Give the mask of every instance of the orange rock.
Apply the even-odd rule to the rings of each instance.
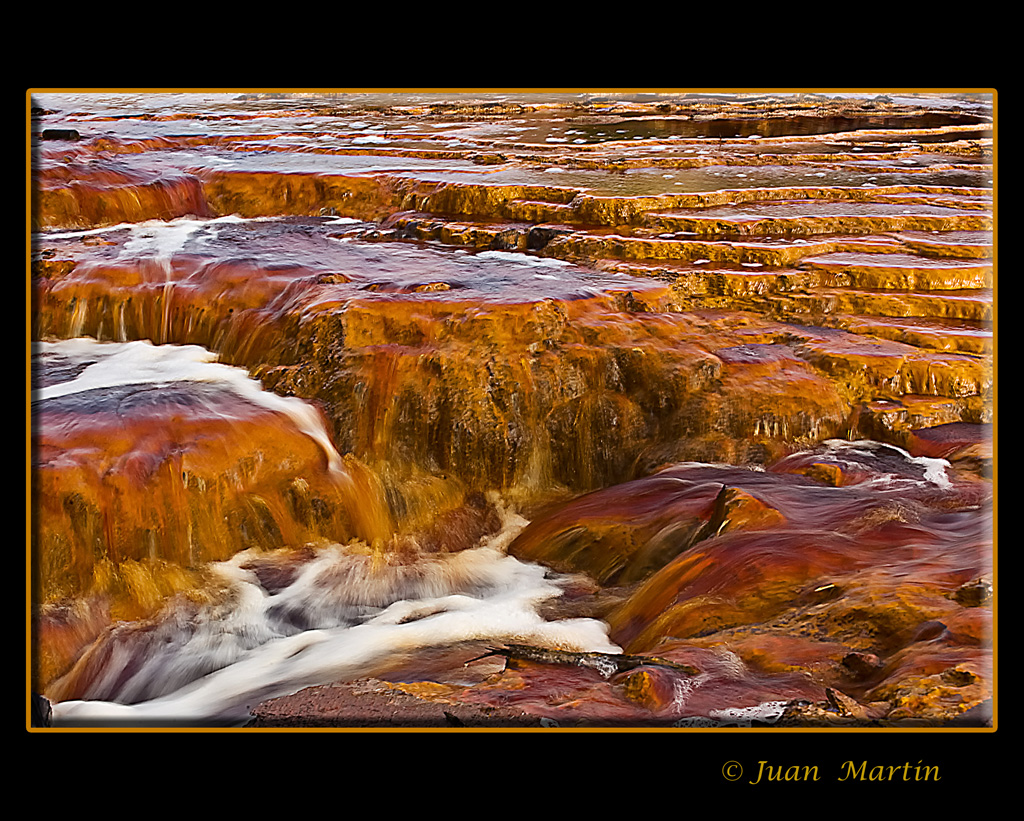
[[[63,148],[56,151],[48,149],[42,151],[33,170],[33,182],[35,205],[32,211],[33,230],[60,227],[80,227],[84,228],[153,219],[171,219],[186,215],[211,216],[200,180],[193,175],[180,171],[161,173],[102,159],[93,162],[88,148],[80,148],[75,153]]]
[[[382,219],[398,209],[404,194],[402,190],[393,188],[387,180],[355,176],[265,172],[207,171],[202,174],[202,191],[210,209],[217,214],[236,214],[246,217],[273,215],[318,215],[331,208],[338,215],[372,219]]]
[[[608,615],[614,639],[634,651],[689,640],[680,653],[715,653],[714,688],[670,692],[658,669],[642,669],[615,683],[524,663],[475,693],[485,701],[521,700],[539,715],[571,721],[587,713],[625,722],[678,709],[677,696],[694,695],[693,710],[784,694],[811,698],[853,722],[876,720],[868,695],[895,705],[895,716],[948,717],[990,696],[990,613],[984,580],[991,571],[991,447],[961,426],[986,426],[993,420],[993,287],[990,117],[885,100],[777,100],[769,115],[759,99],[645,102],[365,107],[366,116],[402,131],[347,134],[332,100],[280,111],[259,105],[217,118],[216,134],[173,125],[196,114],[163,108],[139,117],[88,117],[77,141],[39,140],[33,160],[34,339],[75,337],[199,344],[252,373],[268,389],[317,403],[348,472],[343,488],[329,477],[319,448],[272,414],[205,396],[203,402],[135,401],[140,414],[67,407],[40,413],[36,474],[43,680],[62,672],[111,619],[147,617],[170,597],[203,589],[203,565],[246,547],[281,548],[274,561],[247,565],[271,585],[287,580],[315,538],[383,540],[396,555],[464,549],[500,526],[490,489],[524,504],[532,519],[510,552],[622,588],[598,591],[621,604]],[[51,229],[227,215],[290,218],[245,225],[220,245],[219,226],[186,251],[160,257],[112,232],[62,237]],[[876,438],[949,466],[878,451],[856,458],[816,442]],[[104,671],[112,644],[94,647],[68,679],[68,693]],[[461,117],[472,146],[419,124]],[[443,685],[422,682],[415,695],[449,697]],[[624,127],[600,142],[594,130],[618,119]],[[322,221],[339,216],[369,221],[357,228]],[[899,176],[901,184],[874,187],[875,175]],[[526,132],[508,130],[508,116],[525,117]],[[571,121],[579,141],[553,136]],[[491,254],[493,270],[467,265]]]
[[[651,667],[640,667],[624,675],[620,683],[624,694],[627,699],[652,712],[662,711],[671,706],[676,697],[676,678],[663,669]]]
[[[818,462],[815,462],[806,467],[795,470],[816,480],[833,487],[838,487],[842,485],[843,481],[843,476],[841,468],[836,465]]]
[[[205,562],[222,560],[247,547],[273,548],[322,537],[344,542],[355,535],[368,540],[383,536],[365,515],[377,502],[372,498],[358,498],[358,483],[347,484],[331,475],[322,447],[305,433],[288,425],[284,416],[228,397],[188,401],[166,390],[159,395],[137,391],[134,414],[128,410],[130,394],[111,412],[100,404],[91,411],[42,407],[37,431],[35,472],[40,529],[36,550],[41,598],[50,600],[108,586],[100,574],[108,561],[120,581],[110,580],[151,612],[160,596],[144,592],[145,574],[135,583],[125,573],[157,560],[183,568],[200,568]],[[350,475],[357,476],[362,468],[350,460]]]

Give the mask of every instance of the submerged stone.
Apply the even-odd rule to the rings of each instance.
[[[248,549],[242,572],[270,599],[290,590],[324,542],[348,544],[371,569],[418,568],[497,539],[512,557],[545,565],[567,595],[537,605],[539,612],[606,618],[617,645],[699,671],[685,676],[651,664],[604,677],[594,669],[531,659],[468,681],[462,651],[397,660],[332,701],[312,693],[306,709],[367,712],[373,727],[404,711],[405,721],[452,727],[504,720],[529,726],[673,726],[765,718],[849,726],[965,718],[992,699],[990,586],[994,400],[993,115],[985,100],[958,97],[953,108],[914,98],[677,95],[456,101],[423,95],[115,96],[41,95],[32,112],[33,339],[203,347],[207,356],[307,419],[201,380],[161,378],[62,392],[97,361],[77,354],[37,358],[33,473],[36,683],[66,698],[131,678],[116,662],[173,634],[164,604],[221,600],[210,567]],[[394,619],[426,628],[447,606],[433,601]],[[298,632],[318,622],[300,606],[276,614]],[[297,721],[287,704],[260,712],[266,727]],[[562,659],[584,647],[546,647]]]

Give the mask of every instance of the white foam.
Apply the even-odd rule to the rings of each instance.
[[[708,682],[712,677],[706,673],[701,673],[696,676],[688,678],[678,677],[673,681],[673,700],[669,706],[669,710],[676,715],[683,713],[690,696],[694,691]]]
[[[244,605],[236,607],[230,619],[211,619],[204,627],[209,649],[226,653],[226,665],[173,691],[130,706],[110,701],[76,700],[53,705],[53,725],[165,722],[184,724],[203,721],[243,722],[258,702],[309,686],[367,676],[394,657],[428,647],[472,640],[529,644],[596,652],[621,653],[608,639],[606,623],[588,619],[570,619],[548,622],[538,615],[537,605],[561,592],[543,567],[519,561],[502,552],[508,533],[467,552],[437,555],[427,566],[368,568],[368,557],[353,556],[340,547],[326,551],[305,569],[299,581],[275,595],[266,595],[239,570],[243,555],[221,566],[225,578]],[[164,675],[185,663],[194,639],[164,650],[180,657],[170,659],[147,656],[136,676]],[[315,624],[311,629],[287,636],[274,626],[273,611],[283,605],[298,608]],[[337,613],[362,601],[368,614],[360,624],[341,623]],[[380,607],[379,595],[407,596]],[[257,643],[244,641],[246,635],[272,636]],[[361,569],[348,577],[343,571]]]
[[[909,461],[921,465],[925,467],[924,478],[927,481],[940,487],[949,488],[952,484],[946,473],[946,468],[950,467],[950,463],[946,459],[927,457],[909,457]]]
[[[901,457],[909,463],[924,467],[923,480],[942,488],[948,488],[952,486],[945,469],[950,468],[950,463],[944,459],[924,456],[914,457],[907,451],[897,446],[868,440],[825,440],[826,452],[830,457],[840,459],[846,455],[855,456],[859,455],[864,456],[872,455],[880,450],[888,450]],[[894,474],[882,474],[878,480],[882,482],[891,482],[897,478]]]
[[[43,352],[68,353],[75,356],[90,355],[97,359],[73,379],[34,390],[32,396],[33,403],[90,390],[130,385],[152,384],[163,385],[184,381],[220,384],[248,401],[288,416],[300,430],[319,444],[326,454],[330,468],[337,473],[344,473],[341,458],[332,442],[321,417],[314,407],[296,397],[283,397],[263,389],[260,383],[250,378],[244,369],[219,363],[215,354],[200,346],[190,345],[154,345],[146,340],[121,343],[103,342],[87,339],[77,339],[53,343],[40,343],[37,349]]]
[[[135,257],[148,255],[162,261],[168,261],[174,254],[182,249],[192,235],[202,228],[206,227],[212,221],[182,217],[170,221],[150,220],[135,225],[128,240],[119,251],[119,258]]]
[[[135,223],[121,223],[97,228],[77,231],[63,232],[42,232],[46,239],[69,239],[131,229],[138,225]]]
[[[277,217],[264,217],[246,218],[234,214],[210,219],[201,219],[193,217],[182,217],[167,221],[159,220],[149,220],[138,223],[122,223],[90,229],[76,231],[42,232],[41,236],[48,240],[57,239],[70,239],[128,230],[132,234],[118,254],[122,257],[138,254],[148,254],[164,258],[182,248],[189,237],[201,229],[214,229],[218,224],[273,220]]]
[[[738,724],[742,726],[749,726],[752,721],[757,721],[765,723],[773,723],[781,717],[788,702],[784,701],[770,701],[747,707],[727,708],[720,710],[709,710],[708,717],[724,724]]]
[[[485,259],[517,263],[526,265],[546,267],[562,267],[571,266],[572,263],[562,260],[505,251],[484,251],[474,255],[474,259]]]

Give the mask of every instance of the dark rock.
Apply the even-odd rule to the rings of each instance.
[[[490,244],[490,249],[501,250],[520,250],[526,247],[528,239],[527,232],[522,229],[516,228],[511,228],[500,232],[496,235]]]
[[[52,720],[52,709],[49,700],[39,694],[33,693],[31,696],[31,727],[47,727],[51,726]]]
[[[543,226],[534,226],[528,231],[526,246],[528,250],[538,250],[542,249],[556,236],[570,234],[572,230]]]
[[[953,687],[964,687],[975,683],[979,680],[978,676],[968,670],[956,668],[951,668],[940,674],[941,680],[946,684]]]
[[[987,727],[991,727],[993,723],[993,703],[992,699],[987,699],[953,719],[948,723],[954,726]]]
[[[80,139],[80,135],[78,131],[74,129],[62,129],[53,128],[49,129],[44,129],[41,133],[41,139],[46,140],[57,140],[76,141]]]
[[[861,678],[867,677],[882,668],[882,663],[878,656],[871,653],[859,652],[853,652],[842,658],[842,663],[855,677]]]
[[[954,600],[965,607],[976,607],[991,603],[992,597],[992,586],[991,582],[985,579],[977,579],[962,585],[953,595]]]
[[[557,664],[589,668],[597,671],[605,678],[643,666],[663,667],[688,676],[699,674],[699,670],[690,665],[673,662],[662,658],[651,656],[564,651],[519,644],[508,644],[500,648],[490,648],[488,652],[473,661],[496,655],[504,656],[510,662],[524,661],[541,664]]]

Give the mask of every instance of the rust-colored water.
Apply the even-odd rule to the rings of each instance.
[[[824,703],[838,689],[873,716],[941,722],[991,699],[993,332],[990,109],[972,99],[867,100],[840,96],[827,116],[790,97],[738,99],[484,95],[471,102],[427,94],[330,96],[39,94],[33,121],[33,687],[54,700],[57,724],[245,724],[255,704],[318,684],[377,676],[436,700],[521,710],[550,724],[684,727],[776,720],[787,703]],[[604,656],[591,666],[516,658],[473,675],[465,662],[504,644]],[[640,653],[642,661],[611,674],[600,664]]]

